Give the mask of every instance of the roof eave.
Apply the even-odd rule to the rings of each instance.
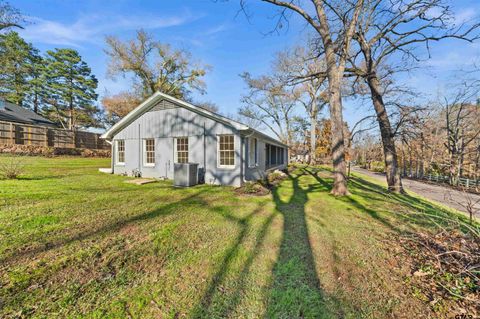
[[[288,148],[288,145],[266,134],[255,129],[249,127],[248,130],[243,130],[249,134],[254,133],[261,136],[262,137],[267,140],[278,145]]]

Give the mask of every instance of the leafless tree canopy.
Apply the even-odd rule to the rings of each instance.
[[[113,36],[108,36],[106,40],[108,48],[105,52],[110,58],[110,62],[108,66],[108,74],[112,77],[132,75],[138,90],[144,98],[158,91],[180,98],[185,98],[193,90],[203,93],[205,92],[205,85],[203,77],[210,67],[193,63],[190,53],[184,50],[173,49],[170,45],[162,43],[153,39],[151,35],[142,30],[137,31],[136,38],[125,42]]]
[[[292,122],[294,113],[294,109],[296,105],[296,97],[294,89],[287,86],[274,74],[270,75],[265,75],[255,78],[246,72],[242,76],[249,89],[249,93],[242,98],[243,106],[240,110],[240,115],[247,118],[258,121],[270,130],[282,141],[288,144],[291,143],[293,134],[292,127]]]

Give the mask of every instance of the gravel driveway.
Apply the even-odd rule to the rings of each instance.
[[[467,213],[467,208],[468,203],[475,203],[474,208],[475,216],[480,218],[480,195],[468,193],[466,194],[457,190],[439,185],[434,185],[415,180],[407,179],[403,179],[402,182],[404,187],[407,191],[411,191],[431,200],[438,202],[444,205],[458,210]],[[368,170],[356,167],[352,167],[352,171],[361,173],[382,181],[386,183],[384,174],[372,172],[368,171]]]

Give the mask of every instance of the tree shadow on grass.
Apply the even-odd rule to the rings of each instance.
[[[129,217],[125,217],[98,227],[90,228],[86,230],[80,231],[68,237],[52,241],[48,241],[41,245],[37,246],[32,249],[20,250],[15,251],[0,260],[0,265],[19,262],[23,259],[28,258],[33,258],[37,255],[43,253],[66,246],[75,242],[83,241],[97,236],[120,231],[122,228],[135,223],[150,220],[162,216],[168,215],[178,211],[180,201],[183,209],[191,205],[195,207],[201,203],[198,198],[208,190],[206,188],[199,191],[173,202],[167,204],[161,205],[157,208],[151,211]]]
[[[455,227],[460,226],[463,231],[469,231],[463,226],[469,223],[467,217],[453,212],[440,206],[423,199],[407,194],[399,194],[388,192],[384,187],[357,177],[352,177],[349,181],[352,190],[357,194],[368,200],[377,201],[387,201],[401,206],[401,210],[394,212],[394,216],[407,225],[424,227],[428,229],[432,229],[440,227],[445,228],[452,226],[452,221]]]
[[[376,210],[367,207],[351,196],[345,196],[341,197],[338,197],[337,200],[342,201],[348,204],[350,204],[357,209],[367,214],[374,219],[393,230],[398,231],[398,228],[392,224],[386,219],[381,216]],[[316,170],[306,168],[303,170],[312,176],[330,192],[332,185],[325,180],[319,177]],[[355,193],[357,192],[350,187],[349,190]],[[364,196],[364,194],[361,195]]]
[[[299,175],[290,175],[289,178],[292,183],[293,193],[286,202],[282,198],[278,188],[273,189],[273,197],[276,207],[283,217],[283,237],[278,258],[273,270],[273,278],[265,318],[325,318],[338,317],[327,307],[326,299],[317,274],[311,245],[309,240],[305,209],[308,200],[308,194],[313,191],[326,190],[325,184],[316,184],[300,185],[300,179],[304,172]]]
[[[189,317],[194,318],[208,318],[219,315],[219,311],[222,317],[228,317],[236,308],[240,302],[247,284],[247,278],[256,257],[259,253],[270,226],[276,214],[272,213],[267,217],[256,234],[255,245],[245,261],[241,264],[240,271],[235,274],[235,289],[227,296],[218,290],[225,285],[229,275],[229,271],[234,267],[235,260],[244,244],[251,229],[250,222],[263,208],[258,207],[245,217],[239,218],[230,214],[221,214],[227,219],[237,224],[240,228],[240,232],[236,237],[234,242],[227,251],[215,274],[213,276],[207,288],[196,307],[194,308]]]
[[[283,218],[283,235],[278,257],[273,268],[272,280],[269,287],[264,291],[267,295],[267,308],[264,314],[264,318],[327,318],[338,317],[327,308],[325,298],[317,274],[305,217],[305,206],[308,201],[308,193],[314,191],[325,190],[324,185],[312,184],[305,187],[300,186],[301,175],[288,176],[292,186],[293,194],[287,202],[282,199],[280,192],[285,186],[273,188],[272,193],[276,211],[268,215],[255,232],[255,242],[246,259],[236,271],[232,274],[235,258],[244,245],[247,238],[247,234],[253,230],[250,224],[253,217],[258,213],[258,209],[241,219],[230,215],[224,216],[239,225],[240,231],[233,244],[227,251],[224,258],[197,306],[193,310],[189,317],[193,318],[230,317],[242,300],[247,284],[249,273],[252,268],[255,257],[259,254],[273,220],[279,213]],[[226,292],[222,291],[227,286],[234,286],[233,290]]]
[[[391,218],[387,218],[376,209],[360,202],[353,196],[345,196],[338,199],[352,205],[361,211],[366,213],[384,225],[397,232],[409,232],[413,231],[413,227],[420,226],[428,229],[432,229],[440,227],[447,228],[451,226],[458,228],[458,224],[462,230],[468,232],[468,228],[464,226],[468,224],[468,218],[462,215],[453,213],[449,210],[430,202],[408,194],[398,194],[390,192],[384,187],[361,178],[353,176],[349,178],[349,190],[352,194],[360,197],[373,205],[377,202],[390,202],[398,207],[392,206],[392,211],[389,210],[390,216],[398,220],[400,224],[407,227],[402,229],[396,226]],[[318,177],[317,171],[328,171],[320,168],[309,170],[305,170],[316,178],[321,183],[326,183],[326,181]]]

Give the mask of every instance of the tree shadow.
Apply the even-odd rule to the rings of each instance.
[[[189,205],[198,205],[199,201],[198,197],[208,190],[206,189],[201,189],[200,191],[170,203],[162,205],[151,211],[118,220],[99,227],[78,232],[69,237],[47,242],[42,245],[26,250],[17,250],[0,260],[0,265],[18,262],[22,259],[27,258],[32,258],[39,254],[47,252],[54,249],[58,249],[78,241],[82,241],[104,234],[117,232],[131,224],[144,221],[150,220],[161,216],[165,216],[173,213],[177,211],[179,207],[180,200],[183,208]]]
[[[434,229],[440,227],[447,228],[451,226],[458,227],[458,223],[462,230],[468,232],[468,228],[464,227],[468,222],[468,218],[460,214],[456,214],[440,206],[407,193],[401,194],[390,192],[385,187],[355,176],[351,176],[348,181],[350,194],[357,196],[347,196],[341,197],[338,199],[352,205],[361,211],[366,213],[373,218],[394,231],[399,232],[410,232],[414,230],[413,227],[425,227],[430,229]],[[383,216],[376,208],[363,204],[354,197],[358,196],[374,205],[374,203],[379,201],[392,203],[396,206],[398,210],[390,210],[391,216],[398,220],[405,228],[400,228],[395,225],[392,220]],[[320,168],[304,169],[320,183],[326,183],[326,181],[318,177],[317,172],[327,170]]]
[[[386,219],[380,216],[378,212],[373,209],[367,207],[351,196],[338,197],[337,200],[342,201],[348,204],[350,204],[357,209],[367,214],[374,219],[393,230],[398,231],[398,228],[392,224]],[[320,178],[317,174],[318,170],[313,170],[305,167],[304,171],[314,177],[316,181],[323,185],[329,190],[331,189],[331,183],[329,183],[324,179]],[[355,194],[356,190],[350,187],[349,190]],[[365,198],[365,193],[361,195]],[[378,189],[373,191],[378,192]],[[349,182],[350,185],[350,179]]]
[[[273,269],[273,276],[265,318],[326,318],[335,317],[326,304],[326,299],[317,274],[311,245],[309,240],[305,209],[310,192],[329,189],[323,183],[301,186],[300,179],[304,172],[300,174],[288,176],[293,188],[293,193],[287,201],[283,200],[278,188],[273,189],[273,197],[277,210],[283,215],[283,236],[277,261]]]
[[[235,267],[236,257],[247,239],[248,234],[253,230],[251,223],[252,218],[259,213],[261,208],[256,209],[248,215],[242,218],[238,218],[229,214],[223,216],[238,224],[240,231],[233,244],[227,251],[208,287],[197,305],[190,314],[189,318],[229,317],[241,302],[247,286],[247,281],[256,257],[260,252],[274,218],[280,214],[283,218],[282,240],[279,250],[279,254],[272,271],[272,279],[270,285],[265,291],[268,295],[267,306],[264,318],[326,318],[337,317],[326,307],[326,300],[316,270],[313,254],[308,235],[308,230],[305,214],[305,206],[308,201],[308,194],[313,191],[325,191],[326,187],[315,183],[303,188],[300,184],[301,175],[288,175],[293,187],[293,194],[287,202],[282,199],[280,191],[286,187],[276,187],[272,190],[272,194],[276,210],[267,216],[260,226],[255,230],[255,239],[253,248],[249,252],[247,257],[233,275],[228,271]],[[235,288],[230,292],[223,292],[222,288],[227,284],[227,280],[234,280],[230,284]]]
[[[377,201],[382,200],[398,205],[402,207],[401,211],[394,213],[395,217],[410,226],[417,226],[429,228],[447,227],[451,226],[454,221],[456,228],[459,223],[462,231],[469,231],[461,225],[468,223],[468,217],[455,213],[447,209],[433,203],[411,195],[407,193],[403,194],[388,192],[386,188],[376,184],[357,177],[352,177],[349,181],[352,190],[367,200]]]
[[[226,282],[229,270],[233,267],[235,260],[251,229],[250,223],[252,218],[259,213],[263,208],[259,207],[246,216],[241,218],[236,217],[230,214],[221,214],[227,219],[234,222],[240,227],[240,231],[233,244],[227,251],[215,274],[213,276],[206,290],[197,305],[189,315],[190,318],[207,318],[212,317],[212,313],[221,308],[222,317],[229,317],[229,314],[233,312],[240,301],[247,284],[247,278],[256,256],[258,255],[268,230],[276,214],[272,212],[262,224],[256,237],[255,244],[252,250],[236,275],[235,289],[231,295],[226,298],[217,298],[222,300],[215,300],[217,296],[222,294],[219,290]],[[221,305],[215,304],[216,301],[221,303]]]

